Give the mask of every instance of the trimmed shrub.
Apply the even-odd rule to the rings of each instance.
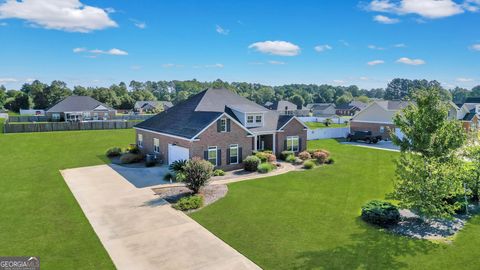
[[[120,158],[120,162],[123,164],[129,164],[139,162],[143,160],[144,156],[140,154],[127,153],[123,153]]]
[[[397,207],[389,202],[377,200],[372,200],[363,206],[361,216],[363,220],[369,223],[382,226],[386,226],[395,224],[400,221],[400,214]]]
[[[290,155],[294,155],[294,152],[292,151],[282,151],[280,155],[280,159],[283,160],[285,160],[286,162],[286,160]]]
[[[140,150],[136,144],[131,144],[127,147],[126,152],[133,154],[139,154],[140,152]]]
[[[186,165],[187,161],[188,160],[177,160],[173,162],[169,165],[169,170],[170,170],[176,173],[181,172],[184,170],[184,166]]]
[[[321,149],[320,152],[322,152],[326,154],[328,158],[329,156],[330,158],[330,152],[324,149]]]
[[[213,175],[216,176],[224,176],[225,174],[225,172],[224,171],[220,169],[216,169],[215,171],[214,169]]]
[[[247,171],[256,171],[258,166],[261,162],[260,158],[259,158],[256,156],[247,156],[243,162],[244,164],[244,169]]]
[[[321,151],[316,151],[318,152],[314,152],[312,156],[316,160],[318,164],[324,164],[328,157],[329,156],[325,153]]]
[[[311,159],[311,156],[309,152],[305,151],[304,151],[300,153],[299,152],[298,156],[300,159],[305,160]]]
[[[276,167],[276,166],[270,163],[263,163],[259,165],[258,164],[257,171],[260,173],[267,173],[273,171]]]
[[[268,154],[267,158],[267,162],[272,163],[277,161],[277,159],[275,155],[273,154]]]
[[[304,162],[303,167],[303,168],[308,169],[310,169],[314,168],[315,164],[315,162],[311,160],[308,160]]]
[[[122,152],[121,148],[117,147],[111,147],[113,148],[109,148],[106,152],[106,156],[110,158],[119,156],[123,153]]]
[[[255,156],[259,158],[262,163],[267,162],[268,156],[270,154],[263,152],[258,152],[254,154],[256,155]]]
[[[208,161],[202,159],[198,157],[195,157],[190,160],[189,159],[184,167],[183,166],[184,171],[180,173],[177,173],[177,182],[178,180],[178,175],[185,174],[185,179],[182,181],[185,182],[186,187],[193,191],[196,195],[200,189],[202,187],[206,185],[213,174],[214,166]]]
[[[183,211],[194,209],[197,209],[203,206],[203,197],[199,195],[194,195],[192,196],[184,197],[177,201],[173,206],[175,209]]]
[[[296,161],[296,157],[292,154],[288,156],[287,156],[285,160],[286,162],[293,163]]]
[[[330,157],[331,158],[328,158],[325,162],[325,164],[334,164],[335,160],[334,159]]]

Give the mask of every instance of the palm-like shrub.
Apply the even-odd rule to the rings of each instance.
[[[184,170],[184,166],[186,165],[187,161],[188,160],[176,160],[169,165],[169,169],[174,172],[176,173],[181,172]]]
[[[214,166],[209,162],[198,157],[195,157],[190,160],[186,162],[185,166],[183,168],[183,172],[185,176],[183,180],[187,188],[193,191],[192,192],[196,194],[202,187],[206,185],[213,174]]]

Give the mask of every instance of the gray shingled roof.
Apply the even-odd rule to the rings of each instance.
[[[172,102],[168,101],[138,101],[134,103],[134,108],[137,109],[143,108],[144,106],[149,105],[153,107],[157,107],[161,106],[169,108],[173,107],[173,106]]]
[[[110,110],[115,110],[108,106],[88,96],[69,96],[64,99],[46,111],[49,112],[76,112],[91,111],[99,106],[103,106]]]
[[[271,110],[275,110],[284,111],[286,107],[289,110],[295,110],[297,109],[297,105],[285,100],[279,100],[281,101],[269,102],[265,103],[265,107],[266,107]]]
[[[312,104],[307,104],[306,108],[310,110],[319,111],[325,110],[326,109],[331,106],[336,106],[332,103],[310,103]]]
[[[383,101],[377,101],[377,103],[385,109],[387,110],[396,111],[400,110],[406,107],[413,102],[405,101],[399,101],[385,100]]]
[[[276,130],[289,120],[292,116],[280,116],[278,112],[271,111],[261,106],[226,89],[207,89],[174,106],[170,109],[160,113],[151,118],[136,125],[136,127],[191,139],[220,116],[224,112],[236,120],[239,121],[231,109],[249,112],[264,112],[265,118],[264,120],[265,126],[256,128],[248,128],[254,132]]]
[[[470,121],[474,118],[476,114],[475,109],[471,109],[469,112],[469,113],[466,114],[462,120],[465,121]]]

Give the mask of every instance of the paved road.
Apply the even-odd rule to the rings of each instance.
[[[181,212],[174,210],[163,200],[159,200],[149,188],[136,188],[110,167],[106,165],[64,170],[62,174],[64,178],[98,236],[118,269],[260,269],[259,267],[190,218]]]

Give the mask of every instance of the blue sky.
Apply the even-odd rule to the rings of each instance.
[[[457,85],[469,88],[480,83],[480,0],[409,0],[337,1],[333,0],[309,1],[132,1],[41,0],[0,1],[0,83],[12,89],[33,78],[48,82],[55,79],[66,81],[71,86],[78,84],[104,86],[122,81],[139,80],[184,80],[189,79],[257,82],[273,85],[292,83],[307,83],[343,85],[356,84],[364,88],[383,87],[394,77],[435,79],[450,87]]]

